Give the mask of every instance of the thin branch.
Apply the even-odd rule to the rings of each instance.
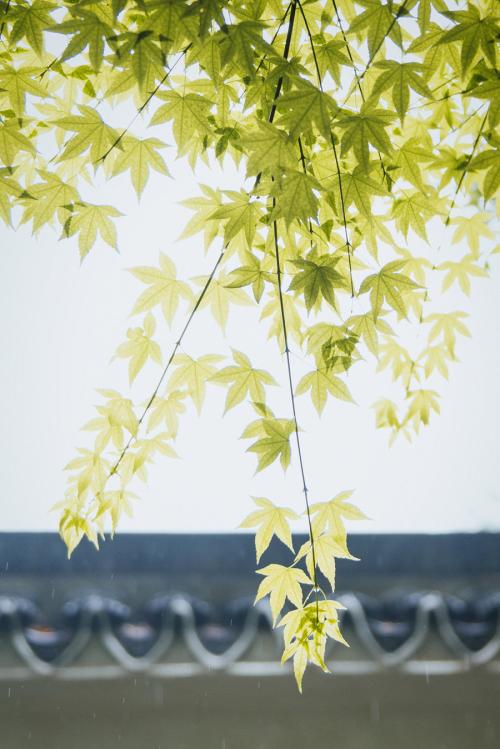
[[[111,470],[108,478],[116,473],[122,461],[132,444],[137,438],[137,434],[140,427],[152,405],[181,344],[193,318],[199,307],[212,281],[225,253],[226,246],[221,252],[207,279],[205,284],[199,295],[193,308],[182,330],[178,339],[175,343],[171,353],[154,390],[138,421],[137,429],[135,435],[131,435],[128,441]]]
[[[445,222],[445,226],[448,226],[450,222],[452,212],[455,206],[458,195],[466,175],[469,166],[475,153],[477,147],[487,120],[488,112],[484,116],[476,137],[471,151],[468,157],[456,188],[455,193],[450,206],[447,218]]]
[[[347,218],[340,166],[337,150],[331,129],[330,130],[330,141],[334,156],[337,172],[339,190],[341,206],[342,217],[345,235],[349,269],[351,292],[351,298],[355,297],[352,269],[352,258],[351,260],[352,247],[347,226]],[[323,91],[322,79],[313,39],[310,27],[303,9],[301,1],[297,0],[298,4],[305,26],[309,40],[314,62],[320,90]]]
[[[108,156],[120,143],[135,122],[157,93],[180,61],[186,54],[193,44],[191,42],[179,55],[171,67],[169,67],[164,75],[139,108],[127,126],[122,131],[104,154],[94,163],[98,164],[105,161]]]

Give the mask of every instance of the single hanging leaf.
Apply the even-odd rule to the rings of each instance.
[[[227,393],[225,405],[225,413],[248,397],[253,402],[265,402],[265,394],[264,385],[277,385],[276,381],[269,373],[264,370],[254,369],[250,361],[246,355],[233,349],[233,357],[235,364],[224,368],[220,370],[210,378],[212,382],[226,386],[230,385]]]
[[[328,394],[341,400],[350,402],[354,402],[349,390],[343,381],[329,372],[325,367],[311,372],[303,377],[299,382],[296,388],[296,394],[300,395],[310,390],[312,402],[320,416],[327,402]]]
[[[129,269],[132,274],[143,283],[147,284],[148,288],[142,293],[136,302],[132,314],[139,314],[152,309],[159,304],[166,320],[170,325],[175,317],[181,298],[191,303],[193,300],[193,294],[188,284],[177,279],[175,264],[164,252],[159,254],[159,267],[142,266]]]
[[[351,520],[367,520],[367,516],[354,505],[346,501],[352,496],[353,490],[341,492],[332,499],[328,501],[315,503],[310,506],[310,510],[312,517],[312,524],[314,536],[324,533],[330,534],[341,540],[340,543],[345,543],[346,537],[346,531],[344,523],[344,519]]]
[[[185,354],[177,354],[174,360],[174,364],[176,368],[169,380],[169,389],[176,389],[185,387],[188,393],[200,414],[206,391],[206,382],[215,374],[216,368],[216,364],[221,361],[222,357],[218,355],[211,354],[205,355],[195,359]]]
[[[258,563],[260,558],[269,546],[274,534],[289,548],[293,551],[292,536],[289,524],[289,520],[298,520],[299,516],[294,511],[289,508],[278,507],[268,499],[262,498],[253,498],[255,503],[261,508],[249,514],[242,522],[239,527],[244,528],[258,528],[255,535],[255,541],[257,560]]]
[[[166,163],[158,151],[166,146],[164,142],[156,138],[139,139],[129,135],[120,141],[121,149],[113,165],[113,176],[130,169],[131,181],[139,198],[140,197],[148,180],[151,168],[164,175],[170,176]]]
[[[296,607],[302,606],[302,592],[301,585],[311,585],[312,581],[308,578],[306,574],[302,569],[295,567],[288,567],[278,564],[271,564],[257,571],[257,574],[265,575],[265,579],[260,583],[255,601],[259,601],[267,595],[270,595],[270,604],[274,622],[275,624],[283,607],[286,599],[290,600]]]
[[[259,472],[274,462],[279,459],[284,471],[289,466],[291,454],[290,447],[290,436],[295,428],[294,421],[286,419],[262,419],[262,427],[264,435],[250,446],[247,450],[248,451],[257,453],[258,461],[256,472]]]
[[[406,261],[393,261],[383,266],[379,273],[373,274],[364,279],[360,287],[359,293],[362,294],[370,291],[370,298],[372,309],[374,322],[376,322],[385,300],[401,317],[406,317],[407,312],[403,294],[413,289],[422,288],[409,278],[400,272],[405,266]]]
[[[131,384],[149,359],[151,359],[160,365],[162,360],[160,347],[152,338],[156,328],[156,323],[153,316],[150,312],[144,319],[143,327],[131,328],[127,331],[127,335],[128,341],[119,346],[116,353],[117,357],[129,359],[129,378]]]

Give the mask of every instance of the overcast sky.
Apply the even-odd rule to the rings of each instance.
[[[176,241],[190,214],[177,201],[197,194],[196,180],[183,160],[168,164],[175,179],[153,177],[139,205],[125,177],[115,178],[102,189],[99,202],[113,202],[125,215],[119,222],[119,255],[99,241],[82,266],[74,240],[59,241],[55,232],[47,229],[36,239],[25,226],[16,231],[0,226],[2,293],[0,297],[2,366],[0,373],[2,394],[1,447],[2,530],[55,530],[58,517],[49,508],[63,497],[66,477],[62,467],[73,457],[76,446],[87,442],[78,429],[92,417],[98,386],[127,390],[127,363],[110,360],[132,322],[128,315],[141,286],[124,268],[156,262],[159,250],[172,254],[183,275],[194,276],[207,271],[217,251],[205,259],[199,238]],[[356,489],[355,500],[372,519],[358,524],[356,530],[370,532],[432,531],[495,529],[500,528],[500,474],[498,448],[500,444],[500,359],[498,327],[500,316],[500,273],[497,264],[488,280],[478,280],[470,302],[457,291],[451,307],[469,311],[472,338],[461,341],[457,349],[461,362],[451,367],[450,381],[440,383],[442,414],[410,444],[400,439],[390,448],[387,435],[374,427],[373,401],[391,392],[388,377],[377,375],[371,362],[357,364],[349,374],[349,386],[357,404],[330,401],[320,421],[305,396],[297,401],[302,426],[307,476],[312,501],[326,500],[345,488]],[[138,483],[134,517],[121,522],[123,531],[233,531],[251,508],[251,495],[263,496],[301,511],[303,502],[295,460],[285,475],[276,465],[254,477],[255,457],[244,452],[249,443],[237,439],[253,414],[243,405],[222,418],[224,389],[211,385],[201,419],[191,407],[183,420],[176,447],[180,460],[161,459],[151,470],[148,487]],[[272,397],[278,415],[288,415],[285,362],[253,309],[237,308],[224,338],[207,312],[198,314],[182,348],[189,354],[217,352],[227,355],[231,346],[248,352],[256,366],[269,369],[283,385]],[[136,402],[148,398],[159,372],[152,366],[141,373],[132,391]],[[230,169],[224,176],[202,168],[200,180],[235,187],[240,177]],[[167,353],[183,322],[179,316],[177,328],[161,331],[163,351]],[[293,356],[297,380],[308,368],[302,359]],[[430,238],[436,245],[446,240],[444,234]]]

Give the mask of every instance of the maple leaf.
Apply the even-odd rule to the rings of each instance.
[[[4,65],[0,70],[0,90],[7,92],[10,104],[17,117],[21,117],[25,114],[26,95],[44,98],[50,95],[46,87],[37,81],[36,78],[40,73],[40,69],[33,67],[24,67],[17,69],[11,66]]]
[[[346,501],[352,496],[353,492],[351,489],[340,493],[330,500],[322,502],[315,503],[310,506],[310,511],[312,518],[312,527],[314,536],[324,533],[330,534],[344,542],[346,538],[346,532],[344,520],[367,520],[367,516],[351,503]]]
[[[220,370],[210,378],[211,381],[226,386],[230,384],[226,397],[225,406],[225,413],[248,397],[255,402],[263,402],[265,399],[265,394],[264,385],[277,385],[275,379],[266,371],[253,368],[250,361],[246,355],[233,349],[232,351],[235,364],[226,367]]]
[[[247,452],[253,452],[257,454],[258,462],[256,472],[259,472],[274,462],[279,459],[284,471],[289,466],[291,454],[290,447],[290,436],[295,429],[294,420],[282,419],[262,419],[261,424],[265,436],[261,437],[248,448]]]
[[[414,430],[418,433],[421,424],[428,425],[431,411],[440,414],[440,408],[438,400],[439,395],[436,391],[427,389],[420,389],[409,391],[407,396],[411,401],[407,412],[406,421],[412,421]]]
[[[56,127],[75,133],[66,144],[59,158],[60,161],[74,158],[90,149],[90,159],[96,164],[117,141],[118,135],[117,131],[106,124],[95,110],[85,105],[78,105],[79,115],[73,114],[57,119],[54,123]]]
[[[426,377],[430,377],[436,369],[445,379],[448,379],[448,372],[447,359],[450,353],[439,346],[428,346],[418,358],[424,362],[424,372]]]
[[[295,391],[297,396],[311,390],[311,399],[318,413],[321,414],[327,402],[328,394],[341,400],[354,402],[348,388],[342,380],[334,375],[325,367],[315,370],[305,375],[299,382]]]
[[[209,220],[218,220],[223,223],[224,229],[224,241],[226,244],[234,238],[241,232],[244,234],[248,249],[251,249],[253,240],[256,232],[256,226],[262,211],[260,204],[249,194],[243,191],[224,191],[224,195],[228,200],[221,205],[214,212],[209,215]]]
[[[500,149],[488,149],[477,156],[469,163],[469,170],[476,170],[481,171],[486,169],[487,173],[485,174],[483,183],[484,199],[488,200],[494,197],[500,187]]]
[[[466,10],[450,11],[443,11],[443,15],[455,22],[457,26],[444,32],[439,41],[440,44],[446,44],[458,40],[462,41],[461,58],[462,74],[465,75],[480,49],[493,67],[496,63],[495,49],[494,44],[499,32],[498,19],[488,15],[481,17],[479,9],[469,2]]]
[[[78,241],[80,254],[83,259],[96,242],[98,233],[107,244],[116,249],[116,230],[111,218],[123,215],[115,208],[108,205],[97,205],[88,203],[76,202],[70,208],[71,212],[63,227],[63,236],[67,238],[78,234]]]
[[[374,165],[370,164],[367,170],[363,165],[359,165],[351,172],[341,172],[342,195],[346,209],[354,204],[357,210],[366,217],[370,217],[372,212],[371,207],[372,199],[379,196],[384,196],[388,193],[385,185],[380,181],[373,180],[370,175],[374,168]],[[333,187],[338,214],[341,215],[341,201],[339,187],[335,184]]]
[[[467,313],[459,311],[444,313],[434,313],[426,317],[422,322],[429,323],[433,323],[429,335],[429,342],[436,341],[441,335],[452,359],[455,359],[455,346],[457,333],[468,338],[471,335],[469,330],[464,323],[463,319],[468,317]]]
[[[373,103],[369,102],[363,104],[359,112],[345,112],[336,121],[335,125],[344,130],[341,140],[341,155],[345,155],[352,149],[359,163],[365,171],[368,171],[370,164],[369,146],[371,145],[377,150],[386,154],[392,152],[392,146],[386,130],[393,119],[393,114],[383,109],[374,107]]]
[[[364,314],[350,317],[347,323],[354,333],[360,337],[370,351],[374,356],[378,355],[379,344],[378,331],[388,334],[392,333],[390,326],[381,318],[374,319],[373,312],[369,312]]]
[[[185,354],[177,354],[174,360],[176,368],[169,380],[169,384],[168,389],[176,389],[180,387],[185,387],[199,414],[205,397],[206,387],[206,382],[212,377],[216,370],[215,366],[222,358],[221,356],[212,354],[204,355],[195,359]]]
[[[399,146],[392,155],[391,160],[395,168],[399,170],[397,176],[406,180],[420,190],[424,191],[424,184],[420,165],[432,161],[433,155],[431,150],[423,146],[417,138],[410,138]]]
[[[477,265],[477,257],[473,254],[468,254],[459,261],[447,261],[437,266],[437,270],[446,270],[447,272],[443,279],[442,288],[444,292],[455,283],[459,285],[464,294],[470,296],[471,286],[470,276],[482,277],[486,277],[488,274],[486,269]]]
[[[255,601],[256,603],[267,595],[270,595],[270,605],[274,623],[275,623],[287,599],[298,607],[302,606],[302,591],[301,584],[311,585],[312,581],[307,576],[303,569],[295,567],[288,567],[278,564],[271,564],[259,570],[256,570],[257,574],[265,576],[264,580],[260,583]]]
[[[384,300],[402,317],[406,317],[406,306],[402,294],[411,290],[421,288],[421,287],[409,278],[400,272],[406,265],[406,260],[399,260],[390,262],[384,265],[380,271],[365,278],[360,286],[359,293],[363,294],[369,291],[371,292],[370,297],[374,323],[376,321],[381,311]]]
[[[251,300],[243,289],[231,287],[227,282],[227,277],[221,274],[217,280],[212,280],[210,286],[205,294],[201,304],[201,308],[209,306],[214,317],[223,331],[225,330],[229,314],[230,305],[248,306],[252,304]],[[202,286],[206,281],[206,277],[201,277],[196,279]]]
[[[151,359],[160,365],[162,360],[160,347],[152,338],[156,328],[156,323],[153,315],[150,313],[144,318],[143,327],[129,328],[127,332],[127,341],[121,344],[118,348],[115,356],[129,359],[129,378],[131,384],[149,359]]]
[[[81,8],[76,8],[72,10],[73,19],[60,22],[47,29],[52,33],[70,35],[70,40],[59,58],[63,62],[76,56],[89,47],[89,58],[93,69],[97,71],[100,67],[103,59],[106,40],[113,36],[112,17],[107,17],[106,10],[100,8],[94,2],[92,11]]]
[[[276,198],[276,205],[271,214],[271,221],[281,217],[289,227],[295,219],[305,222],[316,216],[318,209],[318,199],[316,192],[321,191],[321,185],[314,177],[301,171],[293,170],[287,170],[279,182],[275,183],[272,193]]]
[[[441,213],[441,206],[442,202],[437,196],[437,194],[422,194],[419,190],[411,192],[406,191],[402,197],[398,197],[393,204],[392,209],[392,217],[395,219],[397,228],[407,238],[409,229],[411,228],[423,239],[427,240],[426,221],[433,217],[438,213]]]
[[[255,75],[255,69],[256,53],[272,53],[273,49],[265,40],[262,35],[264,26],[261,22],[254,20],[244,20],[239,23],[226,25],[220,38],[222,64],[230,64],[240,70],[242,75],[253,79]]]
[[[29,221],[33,221],[33,234],[37,233],[44,225],[50,223],[54,220],[54,216],[58,216],[62,224],[67,218],[71,205],[79,202],[80,197],[76,188],[53,173],[39,168],[38,173],[43,182],[35,182],[29,186],[29,191],[24,191],[18,200],[24,207],[21,224],[25,224]]]
[[[400,46],[402,45],[401,32],[399,26],[395,21],[402,11],[404,7],[405,3],[399,6],[392,3],[383,3],[378,0],[360,0],[357,4],[366,9],[361,13],[357,14],[350,24],[349,33],[359,35],[362,31],[366,36],[370,60],[381,47],[386,37],[387,37]]]
[[[165,397],[156,396],[151,406],[150,415],[148,421],[148,432],[163,423],[167,426],[167,433],[170,438],[175,439],[177,435],[179,423],[179,414],[186,412],[186,407],[183,401],[187,395],[186,391],[174,390]]]
[[[297,156],[286,132],[269,123],[258,121],[257,129],[240,138],[240,142],[247,150],[248,155],[246,168],[248,177],[263,172],[277,173],[282,168],[294,169],[297,163]]]
[[[264,291],[266,281],[272,283],[274,280],[270,272],[263,270],[259,261],[255,256],[247,252],[245,254],[246,264],[235,269],[229,273],[228,280],[232,278],[230,282],[226,284],[226,288],[240,288],[251,285],[255,300],[259,303]]]
[[[391,91],[392,99],[395,109],[399,116],[402,122],[408,110],[410,99],[410,89],[423,96],[428,99],[432,99],[432,94],[425,81],[420,74],[425,71],[425,67],[419,63],[402,63],[391,60],[387,60],[376,64],[377,68],[383,71],[381,75],[377,78],[372,90],[372,95],[377,97],[389,88]]]
[[[463,216],[452,219],[450,223],[457,227],[452,238],[452,243],[457,243],[465,239],[473,254],[477,256],[479,252],[480,239],[483,237],[487,239],[494,239],[494,234],[488,225],[491,220],[491,215],[487,212],[479,212],[471,216]]]
[[[300,79],[297,83],[297,88],[293,91],[280,96],[277,103],[278,109],[281,114],[279,125],[283,125],[288,132],[292,141],[296,141],[300,135],[314,126],[324,138],[330,139],[331,125],[333,119],[337,113],[339,107],[331,97],[306,80]]]
[[[192,291],[187,283],[177,279],[175,264],[164,252],[159,254],[159,267],[143,266],[128,269],[134,276],[149,287],[140,295],[135,304],[131,314],[139,314],[152,309],[157,305],[161,306],[164,317],[169,324],[173,321],[181,298],[191,303],[193,296]]]
[[[310,311],[322,297],[336,310],[336,303],[334,289],[348,289],[349,285],[342,275],[335,269],[341,257],[326,255],[319,256],[313,252],[308,254],[307,259],[294,259],[289,261],[300,269],[294,276],[288,290],[303,292],[307,310]]]
[[[114,161],[112,172],[113,176],[130,169],[131,180],[138,196],[140,197],[149,177],[151,168],[162,174],[170,176],[167,166],[162,156],[158,153],[158,149],[165,147],[165,142],[155,138],[140,139],[133,136],[127,136],[120,141],[121,150]]]
[[[39,58],[44,53],[44,40],[43,33],[51,24],[50,11],[55,10],[58,6],[51,2],[46,2],[46,0],[35,0],[24,4],[17,4],[9,9],[6,16],[6,20],[13,21],[9,36],[9,40],[11,44],[17,44],[20,40],[25,39]]]
[[[211,132],[207,117],[214,102],[196,93],[189,93],[182,94],[176,91],[160,92],[156,96],[167,102],[158,108],[151,119],[151,126],[173,120],[173,134],[181,156],[186,154],[193,141],[198,142],[206,136],[210,136]]]
[[[299,516],[292,510],[286,507],[279,507],[269,500],[265,498],[258,498],[254,497],[253,500],[261,509],[252,512],[243,520],[239,527],[244,528],[258,528],[255,535],[256,557],[258,562],[263,554],[269,546],[272,538],[275,535],[289,548],[293,551],[292,535],[289,524],[289,520],[298,520]]]
[[[336,83],[340,85],[341,79],[341,68],[347,66],[351,65],[350,58],[345,54],[346,46],[345,41],[342,38],[330,40],[319,44],[315,44],[315,54],[322,79],[329,72]],[[308,59],[309,63],[314,63],[314,57],[312,53]]]
[[[352,556],[348,550],[345,542],[345,538],[327,533],[323,533],[319,535],[314,535],[314,555],[313,553],[311,541],[307,541],[302,545],[297,554],[295,562],[305,557],[306,565],[310,577],[314,580],[315,562],[319,569],[330,583],[332,591],[335,589],[335,558],[343,558],[353,560],[358,559]]]
[[[8,120],[0,123],[0,158],[6,167],[13,167],[15,164],[16,157],[19,152],[26,152],[31,154],[35,154],[36,150],[33,144],[24,134],[19,131],[19,124],[14,120]]]

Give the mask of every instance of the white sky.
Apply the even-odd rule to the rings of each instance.
[[[99,241],[81,267],[75,240],[58,241],[55,232],[48,229],[35,239],[24,226],[16,232],[0,226],[2,288],[0,314],[2,418],[0,428],[1,530],[56,530],[57,516],[48,509],[63,497],[65,482],[64,466],[74,455],[74,448],[88,440],[78,429],[94,415],[95,387],[111,387],[127,392],[127,363],[109,360],[133,321],[128,317],[133,301],[143,287],[123,268],[156,263],[160,249],[172,255],[185,277],[205,273],[214,260],[217,247],[206,261],[199,237],[180,242],[175,241],[191,214],[176,202],[197,193],[197,182],[184,161],[172,162],[173,149],[166,154],[174,180],[153,177],[140,204],[123,176],[108,182],[96,202],[111,202],[126,214],[119,222],[119,255]],[[401,440],[389,448],[388,435],[375,429],[372,402],[391,393],[388,377],[375,374],[373,362],[360,363],[350,371],[348,383],[357,405],[332,401],[320,420],[305,396],[296,400],[302,425],[307,477],[312,502],[328,499],[344,488],[356,489],[355,500],[373,520],[357,524],[356,530],[370,532],[433,531],[495,529],[500,528],[500,477],[498,447],[500,443],[500,357],[498,327],[500,316],[500,272],[497,264],[489,278],[475,285],[471,303],[457,291],[450,308],[469,310],[472,339],[462,339],[457,350],[462,363],[451,366],[450,382],[440,381],[442,411],[411,445]],[[233,531],[251,508],[250,496],[265,496],[300,511],[303,503],[295,459],[285,476],[277,465],[255,476],[255,456],[244,452],[249,443],[237,439],[254,413],[243,405],[222,418],[224,390],[211,385],[201,419],[191,407],[183,419],[176,447],[181,460],[158,459],[146,488],[138,482],[134,518],[122,521],[122,531]],[[214,352],[229,354],[231,346],[248,352],[256,366],[266,368],[283,384],[269,402],[278,415],[289,416],[285,364],[254,309],[236,308],[224,339],[206,310],[198,315],[183,344],[183,351],[197,355]],[[146,400],[160,371],[149,364],[134,384],[134,400]],[[233,171],[223,176],[201,169],[201,181],[237,187],[239,180]],[[161,329],[165,355],[184,321],[180,317],[174,330]],[[295,382],[307,369],[305,363],[294,356]],[[431,241],[437,245],[447,238],[436,234]]]

